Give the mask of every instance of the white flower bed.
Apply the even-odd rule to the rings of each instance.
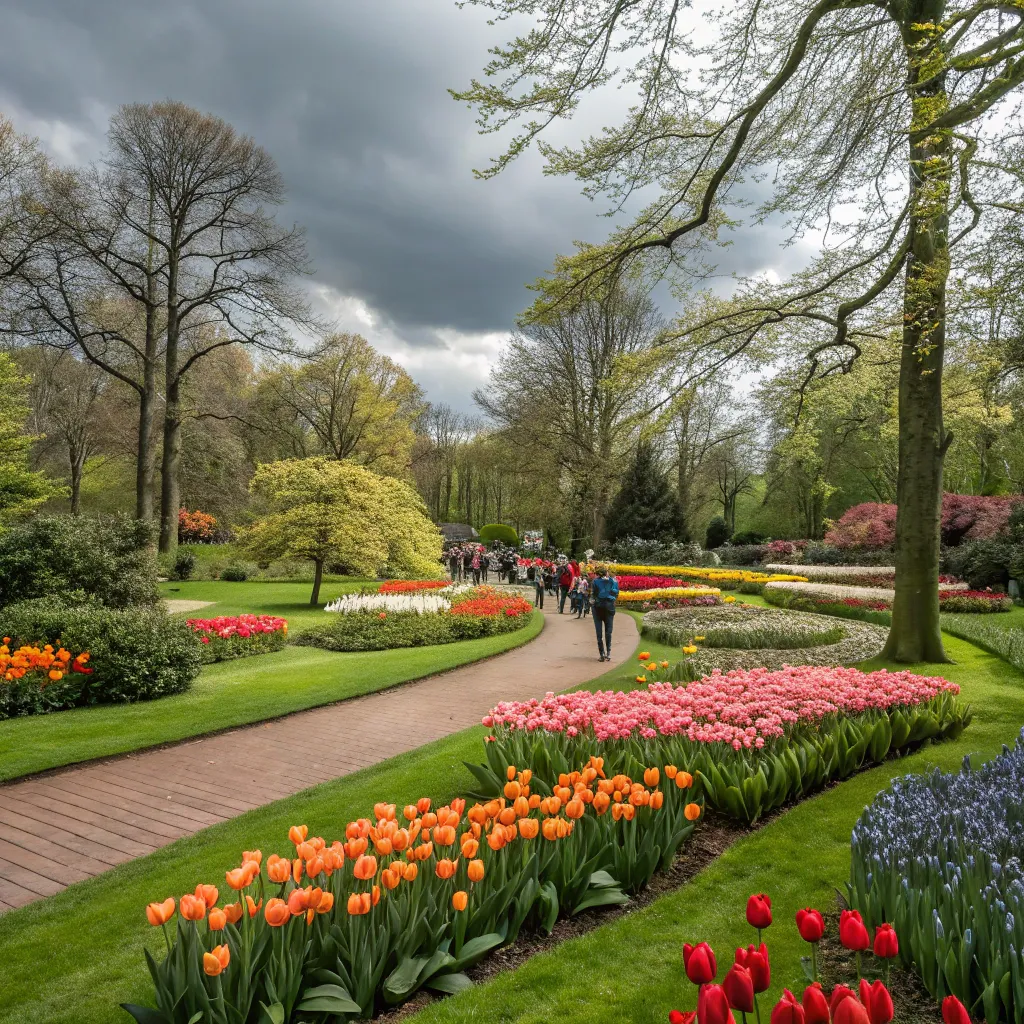
[[[450,608],[452,597],[471,589],[471,585],[453,585],[442,589],[407,593],[365,593],[345,594],[324,606],[324,611],[333,613],[348,614],[371,611],[397,612],[411,612],[419,614],[429,614],[446,611]]]
[[[806,582],[773,582],[765,584],[765,590],[785,590],[807,595],[827,598],[840,601],[849,598],[891,601],[894,596],[894,590],[888,588]]]
[[[764,571],[773,573],[805,576],[812,582],[828,582],[835,579],[854,580],[859,577],[873,580],[883,577],[895,579],[895,566],[854,566],[798,565],[770,564],[764,567]]]

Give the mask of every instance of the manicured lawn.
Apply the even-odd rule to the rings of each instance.
[[[487,638],[445,645],[382,652],[336,653],[313,648],[289,646],[278,652],[206,666],[188,693],[158,700],[128,705],[108,705],[0,721],[0,781],[54,767],[126,752],[266,719],[360,695],[463,665],[514,648],[537,636],[543,625],[543,615],[535,612],[532,621],[520,630]],[[209,600],[233,586],[259,592],[259,600],[226,597],[202,613],[232,614],[244,610],[280,614],[294,622],[294,605],[283,601],[300,584],[233,583],[188,584],[190,599],[197,592],[211,596],[193,598]]]
[[[536,958],[517,971],[426,1010],[416,1018],[419,1024],[475,1020],[502,1022],[664,1022],[669,1007],[693,1007],[694,993],[682,974],[679,952],[683,940],[709,939],[725,964],[734,946],[754,939],[742,916],[748,894],[761,890],[773,895],[777,923],[767,934],[773,953],[773,999],[783,985],[798,985],[801,945],[791,924],[795,910],[807,904],[830,908],[848,873],[850,829],[863,806],[894,776],[933,765],[954,768],[967,752],[989,757],[1014,738],[1024,718],[1024,692],[1020,673],[999,659],[952,638],[948,648],[959,664],[936,669],[962,685],[976,717],[961,739],[873,769],[789,810],[761,831],[744,839],[684,888],[631,915]],[[150,992],[141,946],[159,950],[159,937],[143,922],[144,903],[192,890],[198,881],[219,882],[244,848],[286,853],[288,825],[301,822],[330,840],[340,833],[342,823],[364,813],[379,798],[404,804],[424,793],[443,800],[471,787],[471,778],[460,762],[480,758],[483,730],[477,727],[369,769],[238,817],[33,905],[0,917],[0,945],[4,962],[5,998],[0,1004],[0,1021],[12,1024],[65,1024],[72,1005],[76,1024],[106,1024],[125,1019],[115,1005],[125,999],[146,1001]],[[624,666],[591,684],[606,687],[626,675]]]

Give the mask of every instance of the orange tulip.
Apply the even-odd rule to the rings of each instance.
[[[390,855],[394,849],[392,841],[390,838],[380,838],[376,840],[374,845],[376,853],[382,857]]]
[[[650,801],[650,794],[645,790],[641,788],[631,792],[629,799],[629,803],[634,806],[647,806]]]
[[[240,890],[245,888],[251,883],[251,878],[244,868],[238,868],[226,872],[226,880],[229,886],[235,890]]]
[[[585,805],[582,800],[575,798],[569,801],[566,805],[565,812],[567,817],[571,819],[578,819],[582,817],[585,812]]]
[[[325,866],[324,861],[318,856],[306,861],[305,867],[306,873],[309,878],[315,878],[325,870]]]
[[[513,781],[516,777],[517,772],[515,766],[509,765],[506,769],[506,777],[508,781]]]
[[[192,895],[186,894],[181,897],[179,905],[179,910],[181,915],[185,920],[194,921],[202,920],[206,914],[206,903],[202,898],[198,898]]]
[[[491,850],[496,852],[502,849],[506,844],[505,834],[503,828],[496,829],[489,834],[487,839],[488,845]],[[521,833],[524,824],[529,822],[533,819],[520,819],[519,826]]]
[[[438,846],[447,847],[453,845],[456,839],[456,829],[450,825],[437,825],[433,831],[433,840]]]
[[[541,828],[544,838],[552,841],[558,838],[557,827],[558,823],[558,819],[552,818],[548,818],[543,821]]]
[[[316,907],[317,914],[325,914],[331,911],[333,908],[335,898],[333,893],[324,891],[319,902]]]
[[[481,882],[485,876],[485,866],[483,861],[479,859],[474,859],[469,862],[467,870],[468,877],[471,882]]]
[[[210,952],[203,953],[203,965],[204,973],[209,976],[214,977],[218,976],[227,968],[230,961],[230,951],[227,945],[218,945]]]
[[[381,877],[382,882],[387,889],[392,890],[398,886],[401,880],[402,876],[400,868],[396,865],[391,865],[383,870]]]
[[[152,926],[161,926],[167,923],[175,913],[175,901],[173,897],[169,897],[161,903],[154,902],[147,905],[146,910],[147,919]]]
[[[287,905],[290,913],[294,916],[298,916],[304,913],[308,908],[308,895],[305,889],[295,889],[288,895]]]
[[[394,819],[396,811],[396,805],[383,802],[379,802],[374,804],[374,814],[378,821],[382,820],[390,820]]]
[[[615,790],[615,786],[613,780],[603,779],[598,780],[598,792],[610,796]]]
[[[241,919],[242,913],[242,907],[241,903],[224,904],[223,910],[227,923],[235,924]]]
[[[517,816],[514,807],[506,807],[501,810],[497,816],[497,820],[503,825],[512,825],[516,820]]]
[[[355,839],[367,839],[372,823],[367,819],[361,818],[347,824],[346,829],[346,838],[350,840]]]
[[[346,857],[351,860],[355,860],[366,852],[368,845],[368,840],[364,837],[356,837],[348,840],[342,847],[344,853]]]
[[[422,816],[421,821],[422,827],[425,829],[432,829],[437,823],[437,814],[429,812]]]
[[[360,880],[367,880],[371,878],[376,874],[377,868],[377,861],[375,857],[369,856],[359,856],[354,865],[353,871],[354,877]]]
[[[282,927],[291,917],[287,904],[284,900],[277,898],[270,898],[264,911],[264,918],[271,927]]]
[[[540,795],[536,793],[532,793],[528,799],[528,805],[531,810],[535,810],[540,806],[542,799]]]
[[[312,859],[316,854],[316,849],[312,843],[305,842],[296,845],[296,856],[304,861]]]
[[[595,811],[598,815],[602,815],[607,811],[611,801],[607,792],[600,791],[593,797],[593,806]]]
[[[683,789],[692,787],[693,782],[693,778],[691,774],[681,770],[677,775],[675,780],[677,787]]]
[[[292,878],[296,885],[300,884],[303,875],[304,867],[304,863],[301,858],[295,858],[292,862]]]
[[[478,803],[471,807],[467,815],[468,819],[472,822],[481,825],[487,822],[488,817],[487,812],[483,806]]]
[[[492,800],[483,806],[488,818],[495,818],[503,807],[503,801],[496,800]]]
[[[624,804],[622,807],[622,815],[626,821],[632,821],[635,815],[635,806],[631,804]]]
[[[621,803],[614,803],[611,808],[613,820],[617,822],[622,819],[624,807],[629,805],[624,805]]]
[[[417,809],[415,805],[410,804],[405,806],[403,809],[403,815],[408,821],[412,821],[417,817],[418,813]]]
[[[264,904],[262,898],[257,904],[250,895],[246,894],[245,899],[249,917],[251,918],[255,917]],[[239,916],[241,916],[240,906],[239,908]]]
[[[453,907],[456,912],[462,912],[466,910],[468,903],[468,895],[465,891],[459,890],[454,893],[452,897],[452,903]]]
[[[355,916],[368,914],[371,908],[371,897],[369,893],[353,893],[348,897],[347,910],[349,915]]]
[[[674,764],[664,766],[664,773],[669,780],[673,780],[677,777],[678,769]]]
[[[272,882],[279,883],[285,883],[291,876],[291,861],[279,857],[273,853],[268,860],[268,877]]]
[[[407,849],[411,841],[408,829],[400,828],[395,831],[391,838],[392,849],[396,852],[402,852]]]
[[[646,786],[652,789],[657,786],[660,780],[660,773],[658,768],[653,767],[645,770],[644,775],[644,782]]]
[[[462,855],[468,859],[475,857],[479,849],[479,841],[470,833],[464,833],[461,840],[460,846]]]
[[[701,808],[699,804],[695,803],[688,803],[685,808],[684,813],[687,820],[694,821],[700,817],[701,813]]]
[[[445,880],[452,878],[456,872],[458,863],[447,858],[442,858],[436,863],[435,872],[438,877]]]
[[[466,802],[464,798],[458,797],[450,800],[450,807],[457,815],[461,816],[465,809]]]
[[[305,841],[308,834],[308,827],[305,825],[292,826],[289,831],[289,840],[297,845]]]
[[[430,810],[431,804],[431,798],[423,797],[418,800],[416,805],[418,811],[421,815],[426,813]]]
[[[515,799],[513,806],[513,811],[518,818],[525,817],[529,814],[529,798],[522,796],[520,796]]]
[[[525,769],[519,773],[519,782],[524,786],[528,786],[532,779],[532,769]]]
[[[433,855],[433,842],[425,842],[415,848],[414,852],[417,860],[424,861]]]
[[[227,923],[227,916],[224,910],[218,908],[214,908],[210,910],[208,918],[208,926],[211,931],[218,931],[223,930]]]
[[[650,796],[650,805],[652,809],[657,810],[663,806],[664,798],[664,794],[661,790],[657,790]]]
[[[404,879],[409,882],[413,881],[417,878],[418,872],[418,865],[414,863],[409,863],[399,864],[399,865]]]
[[[521,785],[516,781],[510,781],[505,784],[503,792],[506,799],[513,801],[521,795],[522,791]]]
[[[263,856],[261,850],[256,850],[252,851],[244,851],[242,857],[243,863],[248,862],[254,862],[258,865],[262,864]]]
[[[217,903],[219,896],[218,890],[215,886],[201,884],[197,886],[194,894],[196,898],[203,900],[208,910],[213,908]]]

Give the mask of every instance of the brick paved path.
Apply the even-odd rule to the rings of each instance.
[[[124,861],[142,856],[183,836],[313,785],[363,768],[383,759],[377,738],[387,724],[388,758],[473,725],[500,699],[524,699],[586,683],[611,667],[598,662],[592,624],[547,610],[544,630],[534,641],[496,657],[385,691],[160,749],[86,764],[0,786],[0,912],[42,898]],[[634,621],[626,614],[615,616],[615,665],[629,659],[639,638]],[[231,777],[230,796],[216,781]]]

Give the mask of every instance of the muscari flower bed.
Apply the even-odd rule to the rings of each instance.
[[[287,641],[287,623],[285,619],[269,615],[244,614],[237,616],[223,616],[210,619],[187,619],[188,624],[203,647],[202,653],[204,664],[271,652],[283,649]]]
[[[548,782],[595,753],[613,770],[635,775],[637,765],[671,762],[689,765],[709,806],[750,823],[769,811],[891,754],[934,740],[957,737],[970,721],[970,708],[956,699],[960,688],[944,679],[882,670],[867,674],[851,668],[801,666],[772,671],[762,668],[718,673],[679,687],[663,681],[630,692],[578,691],[537,700],[499,703],[482,721],[493,731],[485,744],[486,764],[470,765],[485,795],[499,792],[504,764],[530,763],[539,779]]]
[[[892,921],[902,938],[901,957],[906,965],[914,964],[929,992],[938,1000],[952,992],[978,1017],[992,1024],[1001,1021],[1024,1022],[1024,848],[1024,730],[1015,747],[975,770],[967,758],[959,772],[910,776],[896,781],[863,812],[852,834],[850,900],[869,922]]]
[[[501,797],[468,808],[461,798],[434,810],[428,797],[401,809],[385,802],[374,804],[373,817],[347,823],[344,841],[327,842],[294,825],[284,856],[248,850],[224,878],[234,901],[221,903],[218,886],[201,882],[193,893],[157,900],[146,907],[148,921],[165,932],[166,956],[147,956],[157,1007],[124,1006],[140,1024],[263,1024],[290,1021],[346,1021],[365,1018],[404,1001],[422,986],[448,994],[472,984],[464,972],[493,949],[514,942],[524,926],[550,933],[558,917],[601,906],[622,904],[672,861],[702,812],[691,796],[692,777],[674,767],[644,769],[641,779],[606,775],[601,759],[593,759],[552,787],[534,784],[531,771],[505,766]]]

